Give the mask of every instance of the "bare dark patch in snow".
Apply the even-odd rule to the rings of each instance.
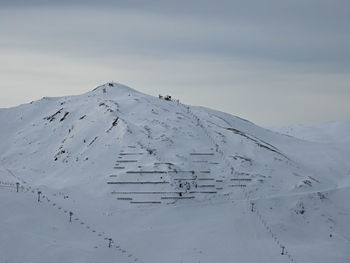
[[[89,144],[88,146],[90,146],[97,140],[98,136],[96,136]]]
[[[119,118],[118,116],[113,122],[111,127],[106,131],[107,133],[111,131],[113,128],[113,127],[117,126]]]
[[[60,119],[60,123],[61,122],[66,119],[67,115],[68,117],[69,112],[65,112],[64,116]]]
[[[56,116],[62,112],[63,108],[62,108],[53,114],[44,118],[45,119],[50,121],[51,123],[56,117]]]

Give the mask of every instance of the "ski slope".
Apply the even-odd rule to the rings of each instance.
[[[184,105],[178,101],[152,97],[117,83],[107,83],[85,94],[58,98],[47,98],[17,107],[0,110],[0,175],[1,215],[0,260],[6,262],[46,262],[108,262],[112,260],[120,262],[290,262],[350,262],[350,230],[347,224],[350,217],[350,206],[345,200],[349,199],[350,166],[345,153],[350,151],[349,145],[322,139],[297,138],[257,126],[246,120],[207,108]],[[45,196],[38,202],[38,190]],[[69,211],[73,211],[73,220],[69,223]],[[16,193],[16,181],[22,188]],[[345,133],[340,126],[334,130]],[[333,138],[331,132],[327,138]]]

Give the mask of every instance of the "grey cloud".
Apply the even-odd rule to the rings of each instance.
[[[117,8],[111,10],[73,7],[55,8],[42,7],[25,10],[20,9],[13,12],[3,12],[1,20],[8,20],[0,24],[0,30],[9,40],[17,38],[22,40],[14,45],[34,45],[40,48],[56,49],[64,51],[94,53],[101,55],[117,52],[145,55],[166,56],[174,54],[213,54],[224,57],[302,62],[306,63],[327,61],[346,65],[350,65],[350,35],[349,28],[344,26],[344,16],[338,16],[338,23],[332,22],[342,9],[335,7],[332,19],[322,18],[313,9],[301,10],[302,14],[293,13],[293,9],[287,16],[282,17],[284,10],[274,9],[275,15],[257,0],[256,5],[247,12],[248,6],[245,2],[241,1],[241,9],[229,5],[234,12],[226,20],[219,16],[215,20],[207,18],[204,14],[209,11],[209,6],[216,7],[208,2],[203,3],[201,17],[178,16],[173,13],[166,16],[149,9],[156,4],[136,6],[134,10],[132,4],[119,4],[129,11],[121,11]],[[162,4],[158,8],[166,11],[166,7],[171,8],[172,4],[166,5]],[[319,13],[325,14],[326,7]],[[236,9],[244,10],[242,15]],[[3,40],[0,44],[5,45]],[[261,13],[257,12],[261,8]]]
[[[8,85],[12,87],[19,83],[34,90],[38,97],[54,94],[75,93],[103,82],[113,79],[155,95],[160,91],[171,93],[188,103],[205,105],[237,114],[261,124],[272,124],[302,121],[327,119],[348,116],[350,110],[344,110],[350,97],[348,84],[350,67],[350,2],[338,0],[254,1],[248,0],[228,1],[154,1],[67,1],[8,1],[0,0],[0,77],[3,81],[1,89]],[[309,116],[303,116],[301,107],[310,107]],[[48,88],[40,94],[42,85]],[[203,95],[198,98],[198,91]]]

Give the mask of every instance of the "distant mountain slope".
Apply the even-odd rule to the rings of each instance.
[[[345,144],[346,147],[350,148],[350,121],[335,121],[331,122],[323,123],[311,125],[295,125],[278,127],[274,127],[270,128],[281,133],[290,135],[300,139],[312,141],[322,143],[328,143]]]
[[[350,121],[336,121],[324,123],[311,125],[295,125],[279,127],[272,127],[271,129],[280,133],[295,137],[304,140],[317,143],[324,146],[324,148],[331,149],[333,152],[333,158],[337,160],[339,166],[343,166],[345,170],[349,170],[350,142]]]
[[[345,156],[339,150],[336,143],[323,143],[301,140],[262,128],[246,120],[207,108],[184,105],[177,101],[149,96],[117,83],[107,83],[83,95],[44,99],[9,109],[0,109],[0,190],[4,191],[4,198],[10,198],[15,193],[16,181],[24,187],[21,191],[30,195],[34,203],[38,190],[48,198],[42,201],[67,212],[72,210],[78,218],[74,224],[83,223],[102,231],[107,243],[110,237],[117,237],[112,249],[131,251],[128,260],[150,262],[212,262],[216,260],[230,263],[237,254],[242,262],[300,262],[308,260],[316,262],[348,262],[350,255],[346,252],[350,233],[346,227],[350,209],[342,200],[350,196],[350,168]],[[5,209],[20,202],[17,197],[3,205]],[[26,217],[28,212],[19,208],[13,216]],[[43,209],[39,213],[50,219],[52,211]],[[281,246],[285,246],[288,253],[281,258],[280,252]],[[36,262],[36,258],[31,253],[28,262]],[[23,227],[15,235],[22,239]],[[83,262],[90,262],[88,258],[80,254]],[[77,248],[81,245],[73,241],[72,246]],[[250,245],[256,250],[255,254],[250,252]],[[87,241],[86,245],[94,243],[93,238]],[[6,243],[6,239],[0,239],[0,245]],[[7,253],[6,260],[11,259],[11,255]],[[66,232],[65,237],[71,239]]]

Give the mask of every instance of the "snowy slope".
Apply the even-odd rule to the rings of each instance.
[[[271,127],[271,129],[281,133],[296,137],[297,138],[310,141],[322,143],[342,144],[346,144],[344,148],[348,148],[350,143],[350,121],[332,121],[334,122],[329,122],[311,125],[301,125],[303,124],[296,125],[277,127]]]
[[[334,121],[325,123],[310,125],[296,125],[280,127],[273,127],[272,129],[283,134],[286,134],[303,140],[315,142],[325,145],[327,147],[332,148],[336,152],[338,160],[343,163],[348,163],[350,154],[350,121]]]
[[[74,262],[97,262],[99,257],[103,263],[115,259],[124,262],[214,262],[231,262],[235,259],[245,262],[349,262],[350,229],[345,225],[349,219],[350,207],[344,200],[349,197],[350,167],[344,156],[340,157],[338,149],[321,142],[300,140],[259,127],[250,122],[228,114],[200,107],[187,106],[175,101],[169,101],[149,96],[117,83],[107,83],[83,95],[57,98],[46,98],[13,108],[0,110],[0,192],[2,196],[1,211],[12,211],[1,215],[0,224],[5,235],[0,238],[0,261],[21,262],[20,257],[14,257],[15,242],[7,242],[20,238],[22,255],[29,262],[38,262],[38,256],[44,249],[43,261],[60,262],[64,255],[75,257]],[[68,222],[68,211],[74,211],[73,222]],[[17,181],[23,187],[18,194],[14,188]],[[46,197],[37,203],[37,191]],[[113,244],[108,248],[109,238],[113,238]],[[43,244],[36,236],[42,236],[45,240]],[[281,255],[283,245],[287,253]],[[28,228],[33,230],[25,234]]]

